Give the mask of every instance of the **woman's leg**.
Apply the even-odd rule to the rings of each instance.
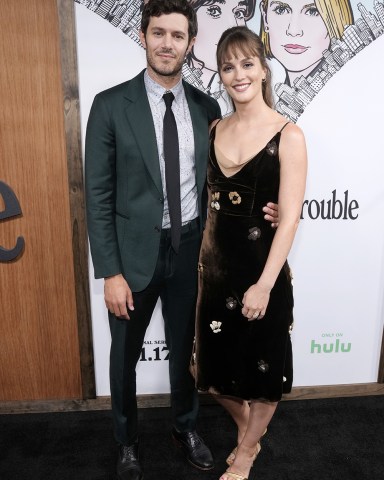
[[[238,447],[236,455],[232,465],[228,470],[233,473],[243,476],[244,478],[248,478],[248,476],[253,464],[257,450],[257,445],[269,424],[277,407],[278,402],[270,402],[252,401],[250,407],[249,418],[245,434],[241,442]],[[230,476],[225,473],[220,477],[220,480],[233,480]]]
[[[250,409],[249,404],[247,401],[237,398],[218,395],[214,395],[214,397],[228,412],[230,414],[237,426],[238,432],[237,439],[237,443],[240,444],[243,439],[246,432],[249,418]]]

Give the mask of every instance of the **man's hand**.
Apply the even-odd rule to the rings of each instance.
[[[265,207],[263,207],[263,211],[267,214],[264,217],[264,219],[271,222],[271,227],[273,228],[277,228],[279,224],[279,219],[278,204],[273,203],[269,201]]]
[[[104,289],[105,303],[108,310],[116,316],[116,317],[129,320],[128,310],[134,310],[132,292],[122,274],[118,274],[110,277],[105,278]]]

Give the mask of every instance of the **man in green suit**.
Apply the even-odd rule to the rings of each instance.
[[[203,470],[213,468],[212,454],[195,430],[198,407],[198,399],[193,380],[188,370],[194,334],[194,318],[197,287],[197,265],[205,206],[204,201],[209,125],[221,115],[217,102],[181,79],[181,70],[185,57],[192,47],[197,31],[196,15],[192,7],[185,0],[150,0],[143,9],[141,39],[147,55],[147,69],[131,80],[100,93],[94,99],[87,126],[85,168],[88,227],[95,277],[105,279],[105,301],[108,309],[112,340],[110,358],[110,383],[115,436],[120,446],[117,467],[119,479],[140,480],[143,474],[138,457],[138,440],[135,368],[140,355],[146,329],[150,321],[157,299],[161,298],[166,340],[169,350],[169,366],[174,439],[193,465]],[[172,110],[176,121],[178,133],[180,172],[181,228],[178,247],[172,246],[163,142],[163,119],[166,108],[163,94],[170,91],[174,95]]]

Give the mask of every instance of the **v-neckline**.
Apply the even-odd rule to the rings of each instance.
[[[250,162],[258,157],[275,138],[281,131],[276,132],[273,137],[271,137],[262,149],[257,152],[257,153],[247,160],[239,164],[239,170],[235,173],[232,175],[228,175],[230,176],[225,175],[221,168],[217,159],[215,143],[216,135],[216,129],[217,123],[213,128],[213,132],[212,145],[215,157],[216,164],[218,169],[223,176],[227,179],[233,178],[234,177],[244,169]],[[220,148],[217,150],[221,152]],[[230,160],[227,156],[228,160]]]

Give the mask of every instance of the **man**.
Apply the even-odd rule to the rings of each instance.
[[[210,451],[195,431],[198,408],[198,399],[193,380],[188,370],[194,334],[194,319],[197,288],[197,264],[205,209],[204,192],[208,151],[208,131],[210,123],[221,116],[217,102],[181,79],[181,69],[185,58],[192,48],[197,32],[196,14],[186,0],[150,0],[143,8],[140,37],[146,51],[147,69],[131,80],[100,93],[95,98],[87,125],[85,169],[88,226],[95,278],[105,278],[105,302],[108,309],[112,341],[110,356],[110,384],[115,437],[120,446],[117,467],[118,479],[137,480],[144,478],[138,455],[138,436],[135,368],[140,355],[145,333],[158,298],[161,298],[166,340],[169,350],[169,366],[173,428],[172,436],[193,466],[206,471],[213,468],[213,459]],[[170,115],[177,124],[176,147],[170,146]],[[177,149],[177,166],[167,170],[167,163],[175,153]],[[163,94],[171,91],[175,99],[167,108]],[[178,192],[171,191],[175,186],[170,176],[176,171]],[[175,206],[175,196],[180,204]]]
[[[184,0],[151,0],[143,9],[141,39],[147,55],[147,69],[132,80],[97,95],[92,106],[87,129],[86,146],[86,179],[88,226],[96,278],[105,277],[105,301],[108,308],[112,339],[110,361],[111,398],[116,440],[120,444],[117,472],[120,479],[138,480],[143,477],[138,458],[138,442],[135,368],[141,351],[143,340],[157,300],[161,298],[167,344],[169,348],[169,364],[174,438],[193,465],[201,469],[213,469],[212,455],[195,431],[198,402],[193,380],[188,371],[194,332],[194,313],[197,283],[197,264],[202,226],[199,218],[204,208],[202,203],[207,161],[209,124],[221,116],[217,102],[181,80],[182,65],[194,42],[197,31],[196,17],[193,9]],[[177,253],[172,245],[163,149],[163,119],[166,109],[163,93],[172,91],[174,98],[172,109],[178,125],[180,160],[181,231]]]

